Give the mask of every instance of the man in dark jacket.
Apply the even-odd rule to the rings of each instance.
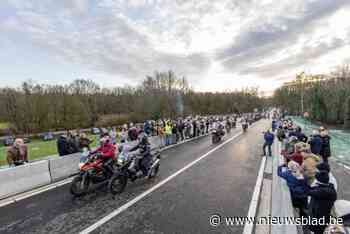
[[[309,142],[311,150],[312,153],[318,155],[320,155],[321,150],[322,146],[322,141],[321,137],[316,130],[315,132],[314,130],[313,134],[310,139]]]
[[[69,154],[70,153],[68,149],[69,147],[68,148],[68,143],[67,139],[65,135],[60,135],[57,140],[57,148],[59,156],[64,156]]]
[[[284,138],[285,140],[286,137],[285,132],[283,128],[281,127],[283,126],[279,126],[277,132],[277,136],[278,140],[282,142]]]
[[[137,169],[142,171],[142,173],[138,173],[137,172],[136,177],[132,178],[133,180],[137,178],[137,177],[141,177],[142,175],[146,177],[148,174],[149,169],[152,158],[150,144],[146,135],[145,134],[141,134],[140,136],[140,140],[138,144],[135,147],[131,148],[129,152],[139,150],[139,151],[141,158],[138,162],[138,167]]]
[[[265,142],[263,146],[263,156],[266,156],[266,147],[268,147],[269,156],[272,156],[271,145],[273,144],[274,138],[274,134],[270,133],[270,132],[268,129],[264,134],[264,138]]]
[[[330,142],[331,138],[328,134],[325,128],[324,127],[320,127],[320,135],[322,142],[322,146],[320,152],[320,154],[323,160],[323,162],[328,163],[328,159],[331,155]]]
[[[192,123],[193,129],[193,133],[192,137],[196,137],[197,135],[197,125],[196,120],[193,120]]]
[[[273,119],[272,122],[272,132],[276,132],[275,131],[277,127],[277,123],[276,119]]]
[[[326,227],[330,220],[330,213],[335,201],[337,200],[337,194],[335,190],[333,185],[329,183],[329,176],[327,171],[319,171],[316,175],[317,182],[317,186],[310,189],[308,189],[307,193],[311,198],[309,206],[309,214],[311,219],[315,218],[319,220],[321,219],[325,219],[325,225],[310,225],[308,228],[316,234],[323,234]]]
[[[179,120],[178,125],[178,132],[181,140],[182,142],[185,138],[184,131],[185,125],[184,127],[184,122],[181,120]]]

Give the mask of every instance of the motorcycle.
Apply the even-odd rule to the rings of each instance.
[[[226,132],[229,134],[231,130],[231,123],[226,123]]]
[[[243,132],[246,132],[248,128],[248,123],[244,123],[243,122],[242,127]]]
[[[150,167],[148,171],[148,174],[145,178],[144,176],[140,177],[137,175],[140,173],[139,164],[139,160],[143,160],[141,159],[138,153],[134,154],[128,154],[120,153],[118,157],[117,163],[117,167],[114,174],[111,178],[108,185],[109,190],[113,196],[121,193],[125,190],[128,180],[134,181],[138,178],[152,179],[158,174],[160,165],[160,151],[158,150],[151,154],[151,160]]]
[[[108,181],[112,177],[113,173],[113,165],[114,161],[112,159],[104,163],[104,161],[101,157],[100,153],[91,154],[88,152],[84,151],[80,160],[79,167],[80,171],[78,175],[74,178],[71,184],[70,190],[71,194],[77,197],[87,194],[89,188],[93,185],[101,184]]]
[[[212,143],[215,144],[221,141],[221,140],[223,136],[224,135],[223,130],[213,129],[212,132]]]

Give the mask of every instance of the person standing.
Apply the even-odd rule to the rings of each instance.
[[[193,132],[192,138],[193,136],[193,138],[197,136],[197,124],[195,119],[194,118],[192,122]]]
[[[328,134],[327,130],[323,127],[320,127],[319,131],[322,142],[321,150],[320,151],[320,155],[322,158],[324,163],[328,163],[328,159],[331,155],[330,142],[331,138]]]
[[[171,144],[172,133],[172,129],[170,121],[167,121],[165,125],[165,145],[167,146]]]
[[[81,133],[79,139],[79,151],[82,152],[83,152],[84,148],[85,148],[90,151],[90,145],[92,142],[87,136],[85,133]]]
[[[318,132],[319,131],[314,130],[312,135],[309,140],[310,148],[311,148],[311,152],[316,155],[320,155],[322,146],[322,141],[321,137]]]
[[[67,136],[63,134],[62,134],[58,137],[57,142],[57,149],[59,156],[64,156],[69,154],[68,143]]]
[[[263,147],[263,156],[266,156],[266,147],[268,148],[269,156],[272,156],[272,152],[271,147],[273,143],[274,139],[274,134],[272,134],[268,129],[264,134],[264,139],[265,141]]]
[[[277,123],[276,119],[273,119],[272,122],[271,126],[272,124],[271,128],[272,126],[272,132],[276,132],[275,131],[277,127]]]
[[[111,129],[109,133],[109,135],[111,139],[111,142],[114,146],[116,144],[116,140],[117,136],[116,128],[114,127],[112,128]]]
[[[316,181],[316,186],[308,189],[307,193],[311,198],[308,209],[308,212],[312,220],[313,219],[325,219],[325,225],[309,225],[309,229],[316,234],[323,234],[327,224],[330,220],[330,216],[332,207],[333,207],[334,203],[337,199],[337,193],[333,185],[329,183],[329,175],[328,171],[322,170],[316,174],[317,183]]]
[[[28,152],[27,147],[24,143],[24,140],[20,138],[16,138],[13,144],[13,145],[8,148],[6,152],[6,158],[9,165],[10,166],[17,166],[22,165],[26,162],[27,164],[28,160]]]

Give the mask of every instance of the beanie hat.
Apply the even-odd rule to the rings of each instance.
[[[321,183],[328,184],[329,182],[329,175],[327,171],[323,170],[319,171],[317,174],[316,172],[316,176],[315,176],[318,182],[319,181]]]

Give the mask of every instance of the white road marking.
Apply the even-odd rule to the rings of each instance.
[[[59,187],[69,183],[73,180],[73,177],[70,177],[70,178],[47,185],[33,190],[16,195],[12,196],[13,197],[6,198],[0,201],[0,207],[3,207],[8,205],[33,196]]]
[[[57,188],[66,184],[71,183],[74,177],[69,177],[69,178],[50,184],[44,186],[33,190],[16,195],[6,198],[0,200],[0,207],[3,207],[13,203],[17,202],[26,198],[28,198],[44,192],[47,191]],[[176,146],[204,137],[208,136],[210,134],[204,134],[206,135],[196,136],[198,137],[188,139],[179,143],[168,146],[165,147],[161,149],[161,151],[165,151]]]
[[[265,155],[262,159],[260,167],[258,174],[256,183],[253,194],[252,199],[250,203],[248,212],[247,217],[256,217],[257,208],[259,203],[260,194],[263,182],[263,178],[264,170],[266,162],[266,157]],[[253,232],[254,224],[252,223],[248,223],[247,221],[244,226],[243,234],[250,234]]]
[[[81,231],[80,234],[86,234],[90,233],[107,222],[127,209],[139,201],[168,182],[173,179],[180,174],[196,164],[200,161],[208,156],[215,151],[222,147],[236,138],[242,134],[242,131],[228,139],[222,143],[206,153],[177,171],[173,174],[168,177],[152,187],[139,195],[122,206],[112,212],[98,221],[87,228]]]

